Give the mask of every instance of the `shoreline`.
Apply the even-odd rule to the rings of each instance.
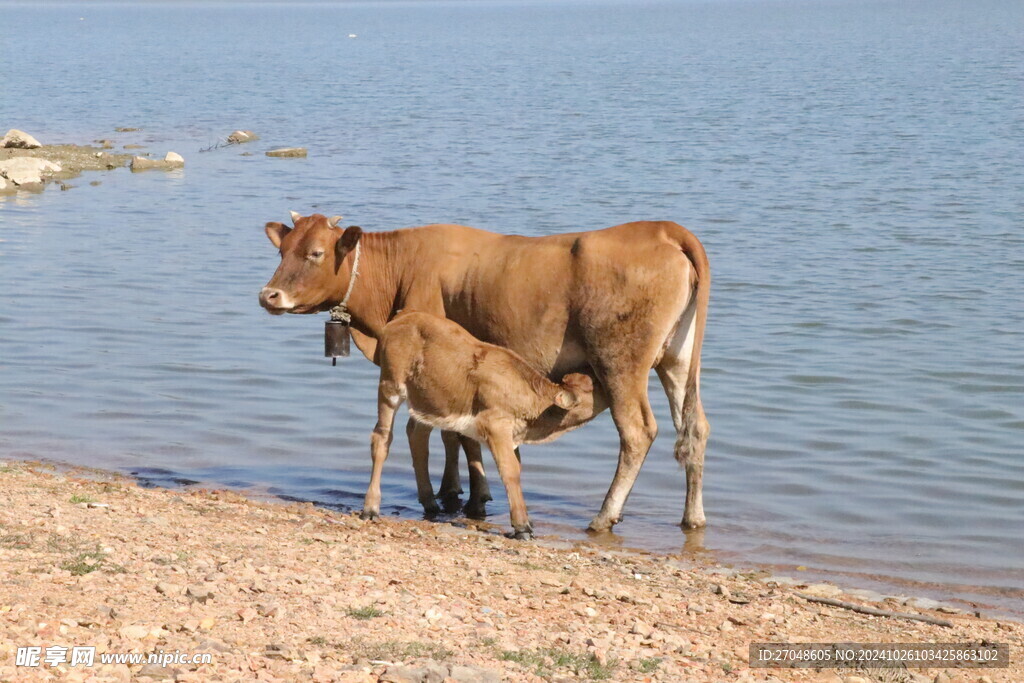
[[[54,672],[65,680],[125,680],[138,676],[177,680],[296,679],[363,681],[434,680],[430,671],[458,680],[768,681],[874,681],[879,670],[750,668],[746,654],[750,642],[1009,642],[1010,668],[885,671],[888,681],[1024,681],[1024,666],[1013,657],[1024,649],[1024,626],[1016,622],[977,617],[920,601],[904,605],[869,602],[828,583],[794,585],[763,573],[726,569],[717,564],[543,538],[535,542],[514,541],[496,533],[444,523],[388,518],[373,523],[306,503],[256,501],[232,491],[143,488],[134,479],[112,472],[32,462],[0,462],[0,488],[8,502],[0,516],[0,616],[0,680],[21,680]],[[90,669],[15,668],[15,647],[31,645],[96,646],[98,652],[211,652],[212,664],[168,666],[109,664]],[[950,626],[859,613],[806,599],[802,594],[948,621]]]
[[[869,603],[921,604],[955,609],[975,615],[1024,623],[1024,616],[1019,598],[1012,604],[997,586],[922,580],[863,568],[855,569],[776,562],[760,559],[748,552],[719,546],[706,547],[704,537],[705,529],[683,532],[676,524],[665,530],[682,539],[673,547],[652,544],[627,532],[596,536],[564,520],[545,519],[542,535],[570,546],[581,542],[602,549],[678,559],[683,561],[720,566],[735,573],[758,573],[765,578],[789,585],[804,585],[827,582],[841,586],[846,593]],[[217,479],[192,479],[195,473],[169,471],[155,475],[140,472],[137,477],[144,485],[181,490],[196,488],[227,488],[260,502],[307,502],[343,513],[358,512],[362,493],[357,492],[358,501],[343,503],[293,495],[292,491],[270,492],[279,488],[268,483],[255,483],[250,486],[235,486]],[[460,512],[444,513],[429,521],[499,532],[507,531],[507,512],[498,523],[489,515],[485,520],[464,517]],[[419,504],[414,502],[392,503],[385,514],[392,518],[417,521],[423,519]],[[131,464],[99,466],[100,471],[115,471],[128,476],[136,476]],[[80,466],[51,461],[58,466],[76,467]]]

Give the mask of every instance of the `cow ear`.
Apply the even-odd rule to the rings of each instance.
[[[292,230],[279,222],[268,222],[265,227],[266,234],[274,246],[280,249],[283,238]]]
[[[360,239],[363,232],[361,228],[357,226],[349,226],[342,234],[336,244],[336,252],[339,259],[343,257],[354,248]]]

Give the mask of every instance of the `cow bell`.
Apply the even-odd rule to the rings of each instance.
[[[350,356],[350,327],[348,321],[331,319],[325,322],[325,349],[324,356],[332,358],[332,366],[336,364],[336,357],[340,356],[345,357]]]

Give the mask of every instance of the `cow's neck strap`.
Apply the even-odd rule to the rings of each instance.
[[[351,319],[351,315],[348,311],[348,302],[354,286],[357,277],[361,253],[361,241],[356,243],[354,251],[354,257],[348,286],[343,298],[337,305],[330,310],[330,316],[332,321],[340,321],[346,323],[350,323]]]

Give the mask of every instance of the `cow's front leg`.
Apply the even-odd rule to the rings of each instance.
[[[608,531],[621,520],[622,510],[640,469],[657,434],[657,425],[647,397],[647,379],[644,373],[642,380],[629,383],[619,381],[617,386],[609,387],[612,415],[620,437],[620,449],[617,469],[600,511],[587,527],[592,531],[603,532]]]
[[[461,441],[463,449],[466,454],[470,485],[470,497],[464,508],[464,512],[468,517],[481,518],[486,515],[485,503],[492,500],[489,484],[486,477],[479,443],[467,437],[463,437]]]
[[[407,424],[407,432],[416,480],[418,499],[422,506],[426,515],[431,516],[440,513],[440,508],[435,499],[429,473],[429,437],[433,428],[410,418]]]
[[[460,436],[457,432],[449,431],[442,431],[442,439],[445,449],[445,466],[439,491],[437,496],[446,510],[451,511],[457,510],[460,502],[459,497],[463,492],[459,468]]]
[[[378,420],[371,436],[371,447],[372,467],[371,480],[364,501],[363,509],[360,516],[364,519],[371,519],[379,517],[381,496],[380,483],[383,465],[388,456],[393,433],[393,424],[396,411],[401,401],[397,391],[389,391],[382,382],[378,394]]]

